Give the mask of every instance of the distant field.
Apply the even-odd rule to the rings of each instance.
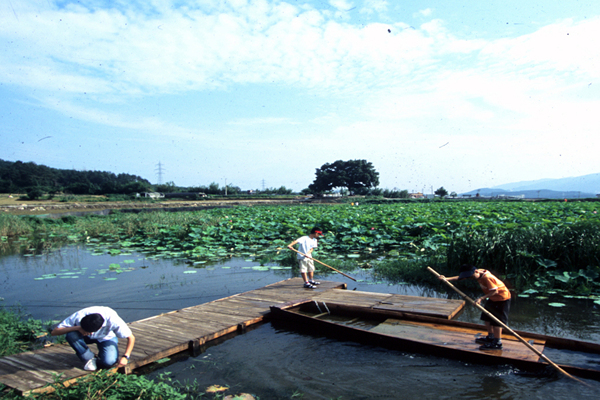
[[[225,198],[194,200],[171,199],[149,200],[127,200],[111,201],[105,196],[81,195],[69,195],[67,200],[64,196],[57,196],[52,200],[42,199],[37,200],[19,199],[25,194],[11,194],[12,198],[7,194],[0,194],[0,212],[18,215],[35,215],[66,212],[80,212],[110,209],[161,208],[196,207],[210,207],[237,204],[268,204],[272,205],[289,203],[291,199],[279,199],[275,198],[255,199]]]
[[[60,197],[57,196],[56,198],[50,200],[42,199],[35,200],[21,199],[26,197],[26,194],[10,194],[0,193],[0,206],[14,206],[25,205],[58,204],[63,204],[65,203],[60,201]],[[102,201],[102,199],[105,199],[105,196],[95,196],[89,195],[87,196],[76,196],[73,202],[82,201],[88,202],[91,201]]]

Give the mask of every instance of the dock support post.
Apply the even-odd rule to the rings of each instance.
[[[196,357],[202,353],[206,350],[205,341],[201,339],[197,339],[189,341],[189,352],[192,357]]]

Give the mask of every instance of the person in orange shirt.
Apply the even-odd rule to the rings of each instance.
[[[484,294],[475,300],[479,305],[483,300],[487,299],[484,308],[506,325],[508,324],[508,314],[510,309],[511,295],[505,284],[499,279],[485,269],[477,269],[474,265],[464,264],[460,268],[458,276],[446,278],[442,275],[440,278],[449,281],[468,279],[473,279],[478,282]],[[487,337],[479,338],[475,341],[483,345],[479,348],[483,350],[490,349],[502,349],[502,327],[485,313],[482,312],[481,318],[485,323],[488,333]]]

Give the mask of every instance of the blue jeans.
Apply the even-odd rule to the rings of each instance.
[[[94,353],[89,349],[88,344],[96,344],[98,348],[98,354],[97,365],[101,368],[108,368],[115,364],[118,358],[118,338],[115,337],[109,340],[101,342],[95,339],[91,339],[87,336],[83,336],[80,332],[74,331],[66,334],[66,340],[75,351],[80,360],[85,363],[94,357]]]

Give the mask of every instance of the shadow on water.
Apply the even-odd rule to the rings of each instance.
[[[213,384],[231,387],[227,394],[242,392],[253,393],[262,399],[302,398],[307,399],[384,399],[401,398],[442,399],[459,397],[468,399],[597,398],[600,383],[592,382],[589,388],[553,374],[546,376],[523,376],[509,366],[489,367],[407,352],[392,351],[295,331],[289,328],[266,323],[208,348],[197,357],[179,356],[178,361],[153,371],[146,370],[151,378],[194,383],[200,391]],[[266,268],[257,262],[241,259],[191,266],[181,261],[149,257],[143,254],[94,254],[86,246],[78,245],[39,255],[24,256],[17,255],[0,258],[0,296],[4,305],[21,304],[34,318],[58,320],[85,306],[106,305],[115,309],[129,322],[166,312],[203,303],[261,287],[297,275],[293,270],[274,266]],[[517,298],[511,311],[512,328],[600,342],[600,318],[597,307],[585,300],[560,299],[566,307],[554,308],[547,305],[552,300],[523,299]],[[410,285],[391,285],[383,281],[374,281],[368,271],[360,270],[349,274],[358,279],[356,283],[338,274],[320,275],[320,279],[344,282],[353,290],[421,296],[447,297],[428,288]],[[468,306],[458,319],[477,322],[480,312]]]

